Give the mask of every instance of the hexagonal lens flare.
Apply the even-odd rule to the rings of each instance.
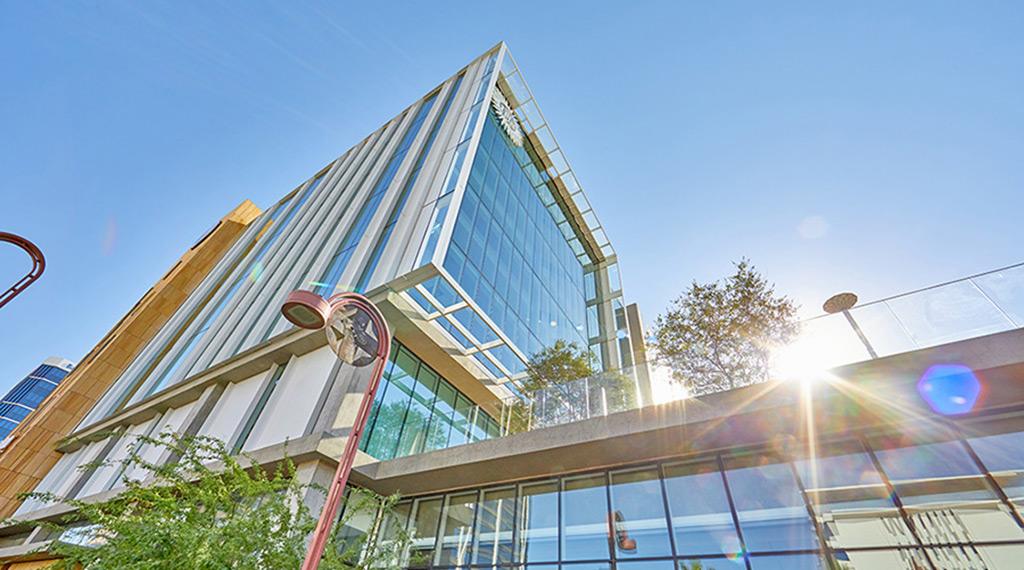
[[[945,415],[960,415],[972,411],[977,403],[982,391],[981,381],[969,367],[959,364],[940,364],[929,367],[917,383],[918,393],[935,412]]]

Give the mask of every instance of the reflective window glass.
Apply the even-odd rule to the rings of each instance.
[[[672,556],[672,551],[659,474],[656,468],[611,473],[611,494],[615,557],[621,560],[633,557],[649,557]]]
[[[785,550],[814,549],[820,547],[791,464],[767,456],[761,455],[730,459],[727,463],[726,476],[737,512],[745,545],[750,552]]]
[[[744,557],[740,554],[723,558],[685,559],[679,561],[678,570],[746,570],[746,565]]]
[[[442,498],[434,498],[425,500],[419,500],[414,503],[412,521],[408,531],[410,540],[407,565],[412,568],[426,567],[430,563],[434,549],[442,506]]]
[[[447,496],[446,500],[435,561],[435,565],[446,566],[452,565],[457,566],[469,563],[470,548],[472,543],[472,532],[476,511],[477,491]]]
[[[838,568],[854,570],[874,570],[878,569],[893,570],[929,570],[931,567],[922,551],[914,549],[901,549],[899,550],[865,550],[837,551],[831,554]]]
[[[952,439],[942,440],[914,438],[910,433],[871,440],[882,467],[886,471],[919,535],[926,544],[935,544],[981,540],[1003,540],[1024,538],[1024,534],[1013,519],[1007,507],[1002,503],[961,442]]]
[[[816,554],[790,554],[786,555],[762,556],[750,557],[751,567],[754,570],[824,570],[826,567],[820,555]]]
[[[869,456],[856,442],[821,445],[813,459],[803,459],[794,462],[806,491],[806,495],[813,508],[830,547],[838,549],[856,547],[900,546],[917,544],[891,498],[888,489]]]
[[[516,554],[517,561],[528,562],[545,562],[558,560],[558,482],[545,482],[521,486],[520,492]]]
[[[561,531],[563,560],[583,560],[609,557],[609,518],[610,514],[607,503],[605,475],[596,475],[563,479],[562,486],[561,506],[562,520]]]
[[[936,544],[991,540],[1023,539],[1024,535],[977,466],[966,451],[961,442],[956,440],[918,441],[902,434],[876,439],[871,443],[882,466],[892,482],[924,544]]]
[[[734,555],[743,551],[736,531],[722,477],[715,461],[704,461],[664,466],[665,477],[664,482],[669,505],[676,547],[678,555],[727,554]]]
[[[515,487],[484,490],[479,509],[473,560],[473,564],[504,564],[511,563],[513,559],[513,536],[515,509]]]
[[[1005,426],[986,426],[986,431],[995,431],[996,433],[969,438],[968,442],[984,465],[1002,488],[1005,494],[1016,504],[1019,511],[1024,507],[1024,432],[1018,431],[1008,431],[1000,433]],[[1009,423],[1014,424],[1019,423],[1015,421]]]

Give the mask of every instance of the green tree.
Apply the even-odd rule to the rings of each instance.
[[[767,380],[769,355],[773,349],[791,342],[800,330],[796,317],[797,306],[788,297],[776,295],[773,284],[769,283],[747,259],[735,264],[735,273],[724,280],[702,284],[694,281],[685,292],[671,303],[666,313],[657,318],[653,331],[652,348],[658,362],[668,366],[676,380],[684,383],[693,395],[731,389]]]
[[[220,440],[166,433],[152,438],[139,436],[127,458],[114,464],[123,473],[133,474],[121,493],[106,501],[93,503],[46,494],[26,495],[51,503],[64,503],[74,508],[73,513],[59,521],[44,523],[57,539],[46,550],[62,558],[54,567],[61,568],[174,570],[251,568],[292,570],[300,565],[317,518],[302,500],[313,487],[299,482],[292,462],[286,459],[270,472],[256,466],[249,457],[234,458]],[[395,567],[409,541],[407,536],[392,531],[386,538],[358,531],[366,522],[377,520],[377,512],[390,513],[396,497],[384,498],[362,491],[349,494],[341,521],[335,525],[332,539],[320,567],[326,570]],[[176,460],[160,465],[144,460],[142,451],[154,445],[171,451]]]
[[[563,384],[591,376],[595,374],[594,361],[593,356],[586,350],[574,342],[569,342],[559,339],[552,346],[544,348],[533,355],[526,366],[526,377],[523,382],[523,391],[532,394],[554,385]]]

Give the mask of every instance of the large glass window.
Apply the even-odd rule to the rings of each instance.
[[[436,540],[442,506],[442,498],[434,498],[430,499],[422,499],[415,502],[413,506],[412,522],[408,531],[410,542],[407,565],[412,568],[428,567],[431,562]]]
[[[490,318],[526,353],[532,354],[560,339],[586,346],[585,332],[586,328],[583,268],[558,226],[562,214],[525,149],[513,145],[491,112],[484,126],[454,230],[443,266]],[[521,370],[521,362],[502,363],[514,367],[513,373]]]
[[[472,563],[482,565],[507,564],[513,562],[513,539],[516,492],[514,486],[504,488],[484,490],[479,508],[476,538]]]
[[[940,544],[983,541],[1024,539],[1024,535],[1006,507],[991,487],[986,477],[965,449],[962,442],[950,438],[934,439],[917,439],[902,434],[873,440],[872,445],[883,468],[892,482],[921,540],[926,544]]]
[[[563,480],[561,503],[562,523],[561,527],[562,547],[562,560],[568,561],[607,558],[609,554],[609,511],[607,501],[605,475],[601,474],[567,479]],[[620,540],[622,546],[629,545],[624,533]]]
[[[664,481],[670,512],[677,553],[686,556],[723,554],[736,556],[743,550],[736,531],[722,476],[715,460],[668,465],[664,467],[665,477]]]
[[[474,521],[477,509],[477,491],[450,495],[446,499],[439,542],[435,559],[435,565],[446,566],[460,566],[469,563]]]
[[[830,547],[838,549],[861,547],[905,546],[916,544],[914,538],[895,505],[888,489],[869,456],[856,441],[822,446],[814,457],[796,461],[795,465],[806,490],[806,495],[824,532]]]
[[[819,548],[819,544],[792,467],[789,463],[765,455],[753,456],[727,459],[726,476],[738,516],[744,542],[748,551],[781,551]]]
[[[435,567],[458,568],[580,569],[613,568],[640,570],[695,569],[797,570],[876,569],[1019,569],[1024,558],[1024,541],[1007,508],[975,476],[988,480],[971,451],[984,463],[1004,472],[1015,470],[1020,454],[1013,425],[972,426],[972,437],[964,442],[947,434],[935,439],[910,439],[904,434],[860,440],[827,442],[804,454],[798,449],[786,459],[764,450],[582,474],[480,490],[466,490],[415,500],[413,552],[430,553]]]
[[[403,345],[394,340],[392,346],[391,359],[376,393],[374,403],[359,448],[379,460],[387,460],[500,436],[499,425],[492,417],[453,387],[450,383],[425,364]]]
[[[518,514],[519,520],[518,541],[516,549],[516,560],[522,562],[550,562],[559,560],[559,526],[558,481],[522,485]]]
[[[990,423],[980,427],[972,426],[972,431],[977,431],[982,433],[967,440],[969,444],[985,467],[992,475],[1008,498],[1013,502],[1019,513],[1024,511],[1024,432],[1014,429],[1016,422]]]
[[[655,467],[637,470],[621,471],[611,473],[612,520],[614,525],[613,545],[617,559],[671,556],[672,550],[659,473]]]

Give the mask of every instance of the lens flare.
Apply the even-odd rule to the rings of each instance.
[[[960,364],[940,364],[929,367],[917,383],[917,390],[921,397],[935,412],[945,415],[960,415],[972,411],[978,400],[982,390],[982,385],[975,373],[968,367]]]

